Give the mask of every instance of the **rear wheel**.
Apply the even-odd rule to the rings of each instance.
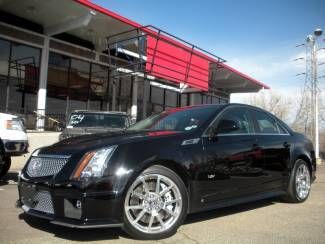
[[[284,200],[291,202],[296,203],[304,202],[308,197],[310,192],[311,184],[311,173],[309,169],[308,165],[304,160],[300,159],[299,158],[296,162],[291,174],[286,196]]]
[[[124,230],[133,237],[139,239],[158,239],[165,238],[174,234],[182,223],[187,213],[187,205],[188,205],[186,188],[183,182],[176,173],[165,167],[156,165],[147,169],[138,176],[129,188],[125,197],[124,210]]]
[[[10,168],[11,164],[11,160],[9,156],[6,156],[1,150],[0,155],[0,179],[5,175],[6,175]]]

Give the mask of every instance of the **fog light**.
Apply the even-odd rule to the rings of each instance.
[[[77,200],[75,206],[77,207],[75,208],[81,209],[82,205],[82,204],[80,200]]]
[[[82,208],[81,210],[82,205],[81,201],[76,199],[64,199],[64,216],[70,218],[77,219],[81,219],[82,213]]]

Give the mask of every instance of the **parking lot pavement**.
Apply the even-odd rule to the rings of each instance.
[[[312,187],[312,191],[309,199],[304,204],[290,204],[284,203],[276,199],[267,200],[201,213],[189,216],[184,224],[173,237],[151,243],[249,243],[325,243],[325,166],[324,164],[318,168],[316,181]],[[71,229],[57,226],[50,224],[46,221],[33,218],[24,215],[20,209],[14,208],[14,204],[17,197],[17,189],[16,185],[17,173],[12,170],[3,181],[0,181],[0,243],[68,243],[72,242],[115,243],[144,243],[144,241],[137,241],[131,239],[119,229],[101,229],[85,230]]]

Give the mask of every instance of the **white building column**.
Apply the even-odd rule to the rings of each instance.
[[[136,122],[137,118],[137,109],[138,91],[138,77],[134,76],[131,77],[133,85],[132,86],[132,98],[131,115],[131,119],[133,123]]]
[[[40,131],[44,131],[45,121],[46,97],[47,89],[48,64],[49,60],[49,38],[47,35],[44,40],[44,45],[42,50],[41,59],[40,71],[39,80],[39,87],[37,99],[37,116],[36,129]]]

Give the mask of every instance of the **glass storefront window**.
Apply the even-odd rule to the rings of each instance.
[[[152,110],[151,114],[155,114],[163,111],[164,109],[165,108],[161,105],[153,104],[152,106]]]
[[[217,97],[212,97],[212,104],[219,104],[219,98]]]
[[[71,59],[71,65],[69,74],[69,78],[68,82],[69,86],[69,113],[77,109],[87,109],[87,104],[89,95],[90,70],[90,63],[88,62],[76,59]]]
[[[8,74],[8,66],[10,51],[10,42],[5,40],[0,39],[0,76],[1,81],[4,79],[6,79]]]
[[[74,110],[107,110],[109,99],[108,95],[110,87],[108,84],[108,67],[73,58],[63,55],[51,52],[49,62],[48,80],[47,101],[47,114],[65,123],[65,117]]]
[[[103,66],[95,64],[92,64],[91,69],[91,73],[90,88],[89,105],[88,109],[93,110],[101,110],[106,109],[107,105],[106,103],[110,100],[107,94],[108,90],[108,67]]]
[[[151,102],[155,104],[158,104],[163,105],[164,103],[164,90],[160,88],[152,86],[151,87]]]
[[[207,102],[207,95],[202,94],[201,102],[202,104],[206,104]]]
[[[120,96],[125,97],[130,97],[130,96],[132,93],[132,82],[130,77],[125,77],[127,78],[121,79],[120,90]]]
[[[6,98],[6,91],[8,72],[8,66],[10,51],[10,43],[11,42],[0,39],[0,111],[4,111],[5,110]]]
[[[181,94],[181,106],[183,107],[184,106],[188,106],[189,102],[188,104],[189,100],[189,94],[185,93],[186,94]]]
[[[12,43],[11,70],[10,70],[12,90],[10,95],[11,99],[9,100],[14,100],[12,104],[9,102],[9,108],[14,108],[19,100],[22,108],[24,112],[36,110],[36,96],[38,91],[39,85],[39,77],[40,57],[41,51],[40,49],[28,46],[22,44]],[[16,98],[11,98],[16,95]]]
[[[54,52],[50,52],[49,61],[47,87],[47,91],[46,114],[63,122],[67,114],[74,110],[88,109],[93,110],[107,110],[107,108],[111,108],[113,83],[109,84],[108,67],[63,55]],[[37,109],[37,95],[39,83],[39,74],[41,50],[37,48],[0,39],[0,110],[4,111],[6,106],[6,98],[8,70],[10,75],[9,83],[10,99],[9,110],[14,112],[31,113]],[[150,100],[148,93],[147,108],[147,115],[159,112],[165,109],[177,107],[178,105],[185,106],[191,104],[214,103],[224,103],[228,102],[227,98],[220,98],[202,93],[186,94],[179,94],[173,91],[153,86],[148,86],[148,91],[150,88]],[[124,76],[116,79],[116,91],[115,110],[124,111],[130,113],[132,94],[132,80],[130,76]],[[138,117],[142,117],[143,101],[143,81],[139,80],[138,85]],[[15,63],[15,67],[11,66]]]
[[[69,77],[70,57],[50,52],[49,58],[48,77],[47,92],[46,113],[51,116],[53,116],[57,119],[61,121],[65,119],[66,110],[68,93],[68,81]]]
[[[48,81],[48,91],[47,89],[48,96],[53,97],[60,99],[64,99],[65,100],[68,95],[68,82],[69,74],[70,58],[66,56],[54,53],[50,53],[49,60]]]
[[[177,107],[177,93],[172,91],[166,90],[166,92],[165,105],[169,107]]]
[[[121,78],[116,82],[116,95],[117,93],[116,99],[117,105],[116,109],[119,111],[130,112],[131,103],[132,91],[132,83],[131,78],[130,76],[126,76]]]
[[[202,95],[199,93],[194,93],[192,94],[190,100],[191,98],[191,104],[194,105],[198,105],[202,104]]]

